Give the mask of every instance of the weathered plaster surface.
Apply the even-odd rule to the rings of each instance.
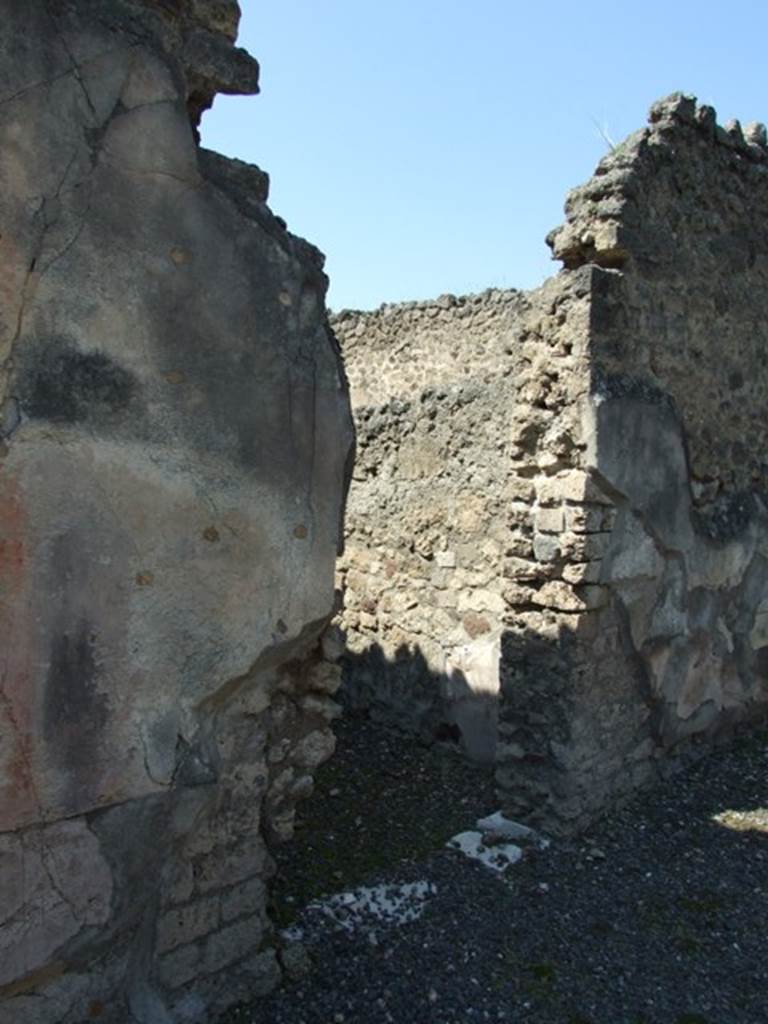
[[[267,207],[264,172],[198,149],[194,127],[216,91],[256,92],[259,66],[233,44],[239,12],[234,2],[165,4],[79,2],[20,4],[5,0],[0,56],[0,263],[0,401],[2,420],[0,491],[0,875],[0,1020],[63,1024],[88,1018],[147,1021],[198,1020],[277,976],[263,889],[271,869],[265,841],[290,834],[294,801],[311,790],[312,771],[334,748],[328,725],[338,672],[317,644],[335,607],[333,576],[353,432],[338,346],[327,327],[321,254],[289,233]]]

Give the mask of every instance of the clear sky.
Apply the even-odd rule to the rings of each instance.
[[[481,290],[490,286],[532,288],[556,269],[543,240],[548,230],[560,223],[566,191],[586,179],[607,148],[601,132],[616,142],[644,124],[650,102],[679,88],[716,107],[719,120],[768,120],[768,5],[762,0],[670,0],[517,2],[512,0],[269,0],[243,0],[240,42],[261,62],[261,96],[248,98],[218,97],[202,124],[203,144],[256,164],[271,174],[271,208],[326,254],[332,308],[371,308],[386,302]]]

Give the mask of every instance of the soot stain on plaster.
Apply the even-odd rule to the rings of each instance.
[[[131,373],[99,351],[83,352],[70,341],[61,339],[34,343],[27,348],[20,375],[19,392],[21,405],[25,414],[32,419],[60,423],[102,422],[125,410],[134,398],[137,382]]]
[[[96,682],[98,673],[94,652],[94,636],[91,626],[82,618],[74,630],[63,630],[52,637],[49,650],[49,666],[46,680],[44,714],[44,735],[46,740],[60,755],[62,763],[76,780],[83,781],[80,774],[93,769],[95,753],[108,718],[106,697],[98,691]]]
[[[591,387],[591,393],[605,400],[614,399],[630,399],[661,407],[671,412],[679,424],[680,418],[673,398],[651,381],[626,374],[606,372],[602,366],[596,366],[592,372]]]
[[[91,586],[88,548],[78,530],[59,535],[53,542],[49,569],[45,583],[49,591],[59,591],[60,597],[52,603],[47,633],[47,670],[43,698],[43,737],[67,782],[67,794],[76,801],[98,781],[98,755],[109,716],[108,699],[98,688],[99,668],[96,650],[98,627],[93,617],[84,610],[89,604],[85,597]]]

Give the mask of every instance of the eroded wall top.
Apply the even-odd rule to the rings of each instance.
[[[753,123],[743,130],[736,120],[718,127],[712,107],[698,106],[693,98],[677,94],[652,106],[649,126],[632,136],[602,160],[593,179],[570,193],[566,205],[566,223],[548,237],[555,256],[570,269],[588,262],[608,270],[595,276],[590,329],[593,391],[607,395],[632,388],[668,395],[682,420],[688,444],[694,499],[712,531],[721,533],[747,491],[768,487],[768,418],[768,366],[764,325],[768,320],[768,156],[765,127]]]
[[[458,370],[434,357],[453,310],[432,310],[416,340],[381,329],[389,309],[338,325],[353,375],[367,373],[372,393],[382,365],[400,399],[376,410],[357,408],[361,454],[350,505],[346,615],[352,650],[346,684],[378,710],[388,703],[398,721],[441,715],[455,694],[454,669],[460,663],[467,690],[493,675],[499,684],[498,779],[506,808],[566,831],[583,827],[606,807],[765,711],[768,656],[768,562],[765,557],[768,369],[768,158],[763,127],[716,126],[713,111],[679,94],[653,105],[649,124],[602,160],[593,178],[568,196],[565,224],[548,239],[565,268],[534,292],[514,294],[498,331],[493,321],[478,326],[477,351],[486,358],[470,371],[477,396],[464,410],[453,409],[439,375]],[[477,676],[474,655],[489,640],[499,641],[500,655]],[[465,510],[482,509],[471,533],[462,530]],[[414,352],[440,383],[430,391]],[[404,313],[396,306],[390,314],[400,330]],[[394,556],[410,543],[408,559]]]
[[[331,324],[343,348],[353,407],[383,404],[392,398],[414,396],[427,387],[440,387],[476,376],[494,374],[508,364],[509,326],[518,311],[523,293],[513,290],[489,289],[483,293],[458,297],[446,294],[433,301],[386,304],[372,312],[345,310],[331,317]]]
[[[552,281],[553,288],[583,275],[589,312],[581,331],[582,362],[556,419],[570,425],[572,470],[546,468],[548,437],[532,433],[529,456],[518,472],[534,475],[535,501],[520,537],[521,561],[510,561],[510,627],[503,659],[504,680],[497,773],[508,811],[550,819],[552,829],[582,827],[611,802],[679,765],[766,711],[767,611],[765,409],[767,390],[768,167],[762,126],[718,128],[712,110],[679,93],[652,106],[649,125],[602,160],[593,178],[568,196],[565,224],[548,238],[566,269]],[[579,537],[567,528],[569,516],[579,523]],[[531,610],[545,604],[546,616]]]

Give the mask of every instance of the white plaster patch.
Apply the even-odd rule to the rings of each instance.
[[[468,684],[473,694],[488,694],[497,697],[500,687],[499,665],[501,654],[501,637],[495,636],[457,647],[450,658],[446,660],[445,671],[449,679],[455,674]],[[464,696],[461,685],[452,684],[449,680],[447,698],[456,700]]]
[[[429,899],[436,895],[437,887],[425,880],[412,883],[384,884],[371,887],[363,887],[311,902],[304,912],[310,932],[312,919],[320,916],[330,920],[336,928],[351,934],[360,929],[369,928],[373,925],[404,925],[418,920],[423,913]],[[299,925],[289,927],[282,932],[283,937],[289,940],[297,941],[305,937],[305,929]]]
[[[747,811],[731,810],[726,810],[712,816],[712,820],[722,826],[735,831],[744,832],[756,832],[768,834],[768,806]]]
[[[505,817],[500,810],[493,814],[477,820],[475,827],[485,833],[492,833],[528,845],[535,845],[544,850],[549,845],[551,841],[530,827]]]
[[[508,867],[521,859],[523,854],[522,849],[511,842],[486,845],[484,841],[484,833],[476,831],[467,831],[458,834],[449,840],[446,845],[450,849],[458,850],[471,859],[477,860],[485,866],[498,873],[504,872]]]

